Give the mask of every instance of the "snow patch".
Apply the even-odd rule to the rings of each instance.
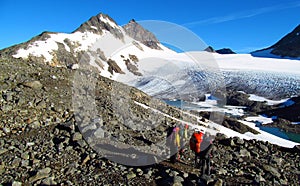
[[[106,17],[103,17],[101,14],[100,19],[101,21],[105,23],[110,25],[110,26],[114,28],[118,28],[120,27]]]
[[[89,46],[91,46],[95,41],[101,37],[102,36],[89,32],[82,33],[80,32],[74,32],[76,33],[68,34],[62,33],[52,34],[48,34],[50,37],[45,41],[36,41],[30,44],[29,43],[28,49],[19,49],[15,55],[13,55],[13,57],[18,58],[28,58],[29,54],[38,57],[44,57],[47,62],[51,62],[53,58],[53,56],[52,52],[56,50],[58,50],[58,44],[56,43],[62,43],[67,51],[70,52],[70,48],[69,47],[65,42],[66,39],[70,40],[72,44],[76,44],[81,45],[75,49],[76,52],[84,50],[87,50]]]
[[[252,101],[262,102],[266,102],[268,106],[269,105],[276,105],[287,101],[289,99],[276,100],[272,100],[259,96],[253,94],[249,94],[250,96],[248,99]]]
[[[98,30],[98,28],[94,26],[91,26],[92,29]]]
[[[245,120],[249,122],[252,122],[257,123],[257,122],[261,124],[268,124],[273,122],[272,118],[268,118],[261,115],[260,116],[256,116],[246,117]]]

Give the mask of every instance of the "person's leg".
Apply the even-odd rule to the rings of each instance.
[[[207,160],[207,175],[210,175],[211,172],[210,159],[209,157]]]
[[[170,158],[170,160],[172,163],[176,163],[177,157],[177,153],[173,154]]]
[[[201,160],[202,164],[201,162],[202,170],[202,174],[201,172],[202,175],[206,174],[207,167],[206,164],[206,159],[202,158]]]
[[[197,154],[196,152],[195,154],[195,168],[199,168],[200,166],[200,161],[199,163],[200,160],[198,155]]]

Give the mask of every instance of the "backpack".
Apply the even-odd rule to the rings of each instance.
[[[196,153],[200,153],[201,149],[200,151],[200,145],[203,139],[203,133],[201,132],[198,133],[196,132],[195,131],[190,139],[190,149]]]

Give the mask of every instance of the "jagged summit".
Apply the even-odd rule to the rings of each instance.
[[[136,40],[141,42],[147,46],[153,49],[160,49],[162,48],[158,45],[159,43],[158,39],[156,38],[154,34],[144,28],[133,19],[131,20],[130,20],[128,24],[124,25],[123,28],[128,35]]]
[[[255,51],[251,53],[253,56],[262,57],[282,57],[299,58],[300,56],[300,25],[298,25],[294,30],[285,36],[275,44],[272,46],[261,50]]]
[[[121,31],[120,32],[120,28],[118,25],[110,16],[106,14],[101,13],[97,15],[92,17],[87,21],[85,23],[81,24],[79,28],[74,31],[73,33],[78,32],[78,31],[83,33],[86,32],[91,32],[97,34],[102,34],[104,30],[111,32],[112,34],[118,38],[123,38],[123,35]]]

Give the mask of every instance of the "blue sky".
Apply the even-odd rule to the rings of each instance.
[[[58,0],[47,1],[33,0],[0,0],[0,49],[19,43],[26,41],[44,31],[63,32],[69,33],[73,31],[92,16],[96,15],[101,12],[108,14],[120,25],[126,24],[129,20],[134,19],[138,21],[145,20],[159,20],[166,21],[181,25],[189,29],[199,36],[206,43],[212,46],[216,49],[227,47],[231,48],[239,53],[246,53],[258,49],[272,45],[285,35],[293,30],[300,22],[300,0],[247,0],[243,1],[231,0],[216,0],[212,1],[200,0],[187,0],[183,1],[171,0],[153,0],[149,1],[145,0],[141,1],[133,0]]]

